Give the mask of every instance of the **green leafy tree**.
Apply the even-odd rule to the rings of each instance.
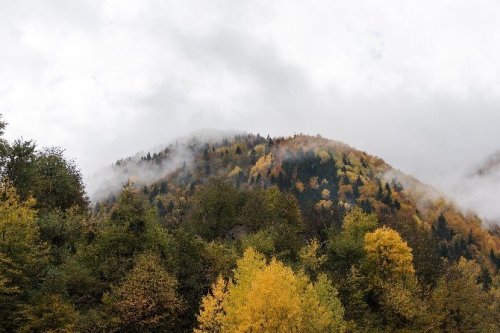
[[[222,237],[235,225],[235,221],[238,198],[238,192],[235,187],[222,178],[213,178],[205,185],[201,187],[194,197],[194,206],[192,220],[193,228],[198,233],[205,238],[210,240]]]
[[[331,236],[328,245],[330,252],[330,257],[331,265],[342,275],[348,272],[353,264],[359,264],[361,260],[365,256],[364,243],[364,237],[366,233],[373,231],[377,227],[378,221],[375,214],[367,214],[359,207],[354,207],[351,211],[346,214],[340,234]]]
[[[4,176],[11,181],[21,199],[26,200],[32,194],[34,187],[34,183],[37,179],[36,174],[36,169],[35,165],[37,156],[36,155],[36,144],[32,141],[24,141],[20,139],[15,141],[11,145],[7,145]]]
[[[88,200],[85,194],[81,173],[73,161],[65,159],[63,154],[64,150],[57,148],[50,148],[42,151],[37,154],[35,165],[35,173],[33,194],[37,201],[37,207],[47,209],[56,209],[66,210],[75,206],[85,209],[88,205]]]
[[[116,283],[122,279],[132,267],[135,257],[147,250],[158,253],[167,258],[169,254],[170,238],[158,223],[154,208],[147,201],[131,184],[127,184],[121,192],[117,203],[111,212],[109,219],[104,221],[94,242],[89,246],[85,255],[89,258],[84,261],[98,275],[102,291],[107,291],[109,283]]]
[[[274,231],[269,228],[264,228],[254,233],[242,236],[240,240],[241,242],[241,248],[244,250],[251,247],[270,258],[274,254],[276,254],[276,246],[275,241],[276,235],[275,237]]]
[[[444,274],[439,280],[436,287],[432,293],[430,300],[430,308],[427,328],[429,332],[495,332],[500,331],[500,323],[497,308],[494,307],[493,299],[483,290],[481,285],[477,283],[481,270],[479,266],[474,262],[461,258],[458,263],[453,264],[448,267]]]
[[[7,123],[2,119],[3,117],[0,113],[0,173],[4,174],[3,173],[6,162],[8,149],[8,143],[3,137]]]
[[[10,145],[6,144],[5,146],[3,175],[12,182],[22,200],[26,200],[29,196],[33,196],[36,200],[36,207],[39,209],[44,209],[48,210],[57,208],[63,210],[76,206],[83,208],[88,207],[88,200],[85,194],[81,173],[73,161],[65,159],[62,149],[56,148],[45,149],[37,152],[35,143],[31,141],[16,140]]]
[[[62,264],[66,258],[77,252],[78,245],[82,242],[85,230],[85,221],[88,217],[77,209],[70,209],[65,212],[58,210],[45,211],[37,220],[37,224],[39,228],[41,239],[45,242],[50,245],[51,259],[57,265]]]
[[[201,299],[219,274],[224,274],[227,268],[227,258],[216,257],[214,253],[215,249],[207,250],[207,244],[199,237],[185,230],[181,229],[173,232],[172,244],[169,250],[172,259],[168,260],[169,266],[172,265],[179,285],[178,292],[186,302],[186,309],[184,319],[179,328],[185,331],[192,329],[196,321],[196,317]],[[225,256],[229,254],[219,248],[219,249]],[[215,271],[216,267],[221,268],[220,272]]]
[[[301,247],[303,243],[300,236],[304,229],[304,225],[299,204],[296,198],[292,195],[288,193],[281,193],[277,187],[270,187],[265,193],[267,209],[269,213],[269,222],[270,224],[268,228],[273,236],[277,258],[288,261],[296,261]]]

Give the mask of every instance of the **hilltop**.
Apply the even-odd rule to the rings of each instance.
[[[310,224],[305,232],[311,236],[317,236],[322,233],[318,225],[341,224],[344,214],[357,205],[368,213],[375,212],[381,221],[397,220],[401,224],[421,224],[431,229],[441,215],[460,238],[476,238],[476,246],[486,254],[491,250],[500,251],[500,241],[489,232],[478,217],[471,212],[462,212],[445,194],[390,166],[380,158],[355,149],[346,144],[319,136],[297,135],[290,137],[267,138],[259,135],[245,134],[225,138],[200,140],[194,137],[168,146],[163,150],[117,161],[114,167],[114,172],[133,182],[149,200],[159,208],[161,216],[167,224],[180,219],[178,212],[183,212],[190,202],[199,187],[215,178],[229,182],[241,191],[259,188],[264,189],[275,187],[282,192],[293,194],[297,199],[304,217]]]

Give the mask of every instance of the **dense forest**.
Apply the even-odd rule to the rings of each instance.
[[[199,140],[194,138],[170,145],[159,151],[117,161],[112,168],[128,177],[120,192],[100,193],[100,199],[92,202],[87,198],[79,169],[59,148],[39,149],[32,140],[0,141],[0,332],[195,332],[199,333],[270,332],[500,332],[500,229],[496,226],[486,226],[472,213],[463,212],[431,188],[395,170],[380,159],[335,141],[304,135],[275,138],[242,134],[225,138]],[[144,182],[141,172],[157,176],[155,181]],[[1,122],[2,135],[6,124]]]

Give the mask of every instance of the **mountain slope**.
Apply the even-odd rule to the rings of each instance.
[[[375,212],[382,223],[395,227],[398,231],[411,232],[406,229],[419,225],[430,230],[436,227],[440,217],[445,220],[453,235],[451,239],[443,240],[441,254],[455,260],[461,256],[474,257],[489,268],[491,253],[500,253],[500,239],[484,229],[480,220],[476,215],[463,213],[441,194],[432,188],[394,169],[379,158],[352,148],[345,144],[317,136],[297,135],[286,138],[265,138],[258,135],[236,135],[232,138],[201,141],[194,138],[168,147],[162,151],[134,159],[128,159],[117,162],[114,170],[128,170],[123,174],[142,186],[142,190],[159,209],[164,222],[175,224],[184,219],[193,203],[193,196],[198,188],[214,177],[227,180],[239,189],[266,188],[276,186],[280,191],[293,194],[298,200],[306,226],[304,232],[307,237],[324,237],[329,227],[340,228],[345,213],[355,206],[360,206],[366,213]],[[148,182],[142,183],[142,175],[146,173]],[[158,178],[152,183],[152,175]]]
[[[255,260],[265,279],[266,267],[259,256],[281,262],[315,282],[324,277],[332,280],[345,311],[340,327],[361,331],[438,331],[445,327],[453,332],[461,325],[473,331],[494,330],[499,326],[496,293],[499,287],[498,270],[500,266],[500,234],[498,228],[485,229],[478,217],[470,213],[463,213],[441,194],[412,177],[395,170],[381,159],[332,140],[304,135],[275,138],[245,135],[201,141],[194,138],[171,145],[160,151],[118,161],[113,168],[113,174],[130,180],[118,198],[113,193],[95,205],[96,216],[112,216],[123,207],[123,193],[131,193],[155,208],[159,222],[173,238],[175,260],[167,265],[180,265],[180,270],[174,270],[180,284],[179,293],[187,303],[186,317],[183,322],[187,331],[196,325],[195,316],[200,312],[199,325],[216,325],[207,304],[213,304],[215,295],[231,299],[231,293],[224,294],[224,280],[216,280],[216,276],[240,279],[249,269],[245,260]],[[457,311],[464,314],[449,320],[449,313]],[[252,247],[258,254],[246,253]],[[235,260],[244,253],[243,262]],[[215,289],[207,295],[211,283]],[[210,328],[206,332],[220,329]]]
[[[144,156],[119,160],[114,167],[114,172],[122,175],[122,181],[129,179],[139,185],[147,185],[153,191],[149,198],[154,199],[162,187],[165,192],[165,182],[172,188],[185,188],[193,191],[196,186],[204,183],[211,177],[225,177],[239,187],[244,188],[278,186],[281,191],[291,192],[298,197],[302,207],[310,209],[326,205],[335,210],[339,207],[347,208],[353,205],[360,204],[375,205],[378,210],[403,203],[418,209],[420,214],[425,214],[425,222],[431,223],[435,215],[447,210],[459,211],[444,194],[393,168],[381,159],[352,148],[345,144],[317,136],[296,135],[288,138],[264,138],[258,135],[237,135],[230,139],[199,141],[195,138],[169,146],[162,151]],[[322,194],[323,190],[327,190],[331,193],[326,197]],[[464,219],[477,219],[472,216],[463,216]],[[160,196],[161,200],[168,200],[167,196]]]

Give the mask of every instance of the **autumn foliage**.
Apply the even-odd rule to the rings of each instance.
[[[175,333],[294,332],[500,332],[500,233],[497,227],[487,228],[477,216],[463,212],[427,186],[393,169],[382,160],[338,142],[305,135],[273,138],[256,135],[237,135],[233,137],[202,141],[192,138],[138,158],[128,158],[115,162],[114,171],[126,174],[133,169],[159,175],[157,180],[144,180],[134,175],[119,192],[103,193],[100,200],[90,204],[85,194],[80,172],[72,161],[65,160],[62,149],[38,149],[32,141],[0,142],[0,332],[171,332]]]

